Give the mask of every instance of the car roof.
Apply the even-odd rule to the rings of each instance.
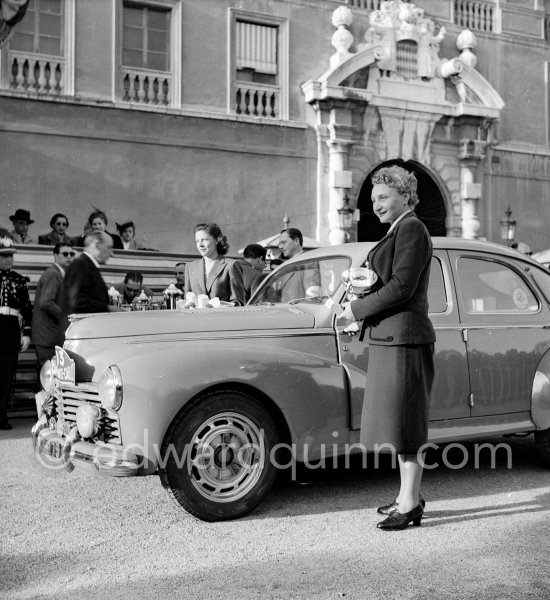
[[[463,251],[481,251],[510,257],[516,259],[520,258],[533,264],[541,266],[536,260],[504,245],[486,241],[449,237],[435,236],[431,237],[434,249],[443,249]],[[346,255],[359,260],[366,255],[377,242],[353,242],[353,243],[331,246],[325,246],[320,248],[309,250],[294,257],[285,263],[297,262],[307,258],[308,259],[322,258],[332,256]]]

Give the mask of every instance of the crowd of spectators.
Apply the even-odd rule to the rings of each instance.
[[[14,256],[18,251],[15,246],[35,243],[28,230],[34,221],[27,209],[18,209],[9,217],[14,227],[11,231],[0,229],[0,277],[2,284],[0,297],[0,429],[11,429],[7,419],[7,405],[20,351],[26,350],[31,342],[31,334],[40,367],[55,354],[55,346],[62,346],[69,315],[75,313],[113,312],[134,304],[141,298],[153,299],[153,291],[143,284],[143,274],[136,270],[128,271],[122,282],[114,284],[108,290],[99,268],[108,261],[113,249],[125,250],[138,248],[135,239],[135,223],[130,220],[116,225],[118,235],[107,231],[108,220],[104,211],[96,210],[90,214],[82,234],[73,238],[68,235],[69,219],[62,213],[55,213],[50,220],[51,231],[38,236],[39,244],[52,246],[53,262],[44,272],[38,282],[33,306],[30,301],[26,278],[12,269]],[[259,244],[247,244],[240,260],[227,258],[229,243],[216,223],[204,223],[195,226],[195,242],[201,258],[195,261],[176,263],[174,267],[175,282],[170,282],[183,298],[191,296],[208,301],[216,298],[220,302],[235,306],[245,306],[259,284],[269,271],[266,261],[267,249]],[[281,232],[279,247],[285,260],[302,252],[302,233],[296,229],[286,229]],[[113,303],[110,296],[111,291],[118,296],[119,302]],[[77,256],[74,246],[82,248],[82,252]]]
[[[121,224],[115,223],[118,233],[112,233],[107,230],[108,220],[106,213],[102,210],[96,209],[90,214],[84,226],[81,234],[70,236],[67,232],[70,223],[68,217],[62,213],[55,213],[50,220],[51,231],[43,234],[39,234],[37,242],[29,232],[30,226],[35,222],[31,217],[30,210],[19,208],[9,218],[12,223],[12,227],[9,234],[14,243],[23,245],[34,244],[54,246],[60,242],[67,243],[79,247],[84,247],[85,238],[87,234],[93,231],[102,231],[109,235],[113,242],[113,249],[120,250],[132,250],[147,249],[136,238],[136,227],[133,220],[124,220]]]

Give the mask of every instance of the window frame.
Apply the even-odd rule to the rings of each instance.
[[[276,121],[289,121],[289,24],[288,19],[271,15],[233,8],[228,8],[227,59],[227,114],[245,119]],[[237,31],[237,21],[244,21],[261,25],[277,27],[277,48],[279,79],[279,110],[276,118],[237,114],[235,108],[235,99],[237,87],[236,45]]]
[[[172,86],[170,93],[170,101],[167,107],[172,108],[181,108],[181,84],[182,62],[181,54],[182,44],[182,4],[180,0],[131,0],[132,3],[140,5],[145,8],[150,7],[167,9],[170,13],[169,22],[170,40],[168,51],[168,61],[171,68],[164,73],[171,74]],[[124,0],[114,0],[113,17],[114,29],[113,41],[112,102],[117,105],[131,106],[135,108],[154,110],[158,110],[160,106],[123,100],[123,89],[122,74],[124,66],[122,61],[123,51],[123,10]],[[161,71],[150,70],[151,73],[158,73]],[[150,69],[137,69],[146,72]]]
[[[60,0],[63,6],[63,16],[64,22],[61,28],[61,38],[60,42],[62,51],[58,59],[64,63],[63,76],[62,96],[74,96],[75,92],[75,6],[76,0]],[[10,53],[15,52],[25,54],[41,56],[51,56],[33,52],[24,53],[26,52],[11,50],[11,43],[9,43],[0,52],[0,73],[1,91],[15,91],[9,85],[11,66]],[[25,91],[25,95],[36,97],[36,93]],[[46,97],[50,97],[49,93]],[[18,91],[15,93],[22,93]]]

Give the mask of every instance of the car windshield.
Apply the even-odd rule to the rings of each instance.
[[[325,299],[333,296],[341,282],[341,273],[351,265],[351,258],[342,256],[329,257],[285,265],[278,266],[273,275],[269,280],[258,292],[252,300],[251,304],[272,303],[286,303],[294,301],[312,301]]]

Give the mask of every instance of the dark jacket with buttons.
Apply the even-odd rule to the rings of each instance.
[[[428,288],[429,274],[432,255],[432,245],[428,230],[412,211],[404,217],[373,249],[368,256],[369,265],[377,274],[379,278],[377,288],[365,297],[351,302],[351,308],[356,320],[364,320],[363,333],[367,333],[366,338],[370,344],[387,345],[409,345],[431,343],[435,342],[435,332],[428,316]]]

